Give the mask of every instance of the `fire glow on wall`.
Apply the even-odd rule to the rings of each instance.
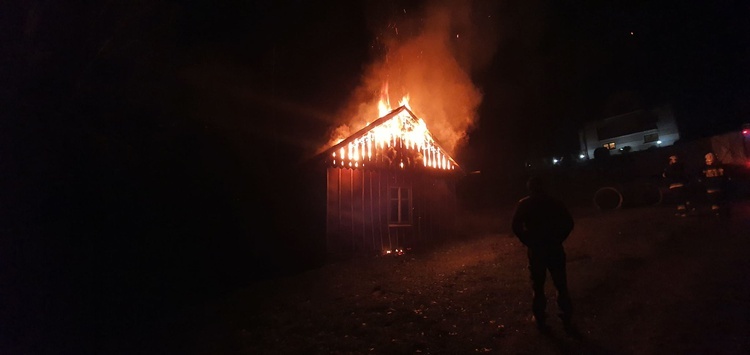
[[[454,234],[454,218],[456,214],[456,181],[464,175],[461,167],[432,136],[423,120],[417,117],[409,107],[407,100],[402,100],[398,108],[390,110],[385,99],[378,104],[380,117],[347,137],[339,140],[318,155],[325,170],[326,212],[326,251],[339,258],[368,252],[383,255],[401,255],[406,250],[449,238]]]

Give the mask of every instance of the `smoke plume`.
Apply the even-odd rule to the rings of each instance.
[[[323,149],[352,134],[379,117],[377,103],[386,94],[393,110],[402,98],[408,96],[410,106],[415,114],[424,120],[429,130],[442,147],[452,154],[468,141],[468,134],[477,124],[477,110],[482,100],[482,92],[472,81],[472,74],[486,66],[494,55],[495,45],[495,32],[492,27],[491,10],[477,7],[472,1],[444,1],[413,12],[405,7],[373,22],[376,30],[373,46],[380,54],[373,63],[365,67],[360,86],[355,90],[344,109],[339,115],[340,121],[332,131],[331,140]]]

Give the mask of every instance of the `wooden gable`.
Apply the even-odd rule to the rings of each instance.
[[[403,169],[407,170],[422,169],[438,171],[457,172],[461,171],[460,167],[456,162],[434,139],[422,121],[410,110],[405,106],[401,106],[375,121],[322,153],[327,165],[334,167],[371,170],[390,169]]]
[[[452,235],[457,206],[455,186],[457,179],[464,174],[460,167],[433,138],[422,122],[407,107],[403,106],[396,109],[322,153],[326,174],[326,246],[328,253],[341,257],[349,257],[359,254],[397,254],[448,238]]]

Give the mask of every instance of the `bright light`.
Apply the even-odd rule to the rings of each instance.
[[[750,135],[750,129],[743,129],[742,132],[742,134],[746,136]]]
[[[580,159],[584,159],[585,157],[585,155],[584,154],[580,154],[579,157]]]
[[[556,164],[560,161],[558,159],[554,158],[553,159],[553,164]]]
[[[396,248],[397,249],[389,250],[383,250],[383,255],[387,255],[394,254],[400,256],[400,255],[404,255],[405,253],[404,249]]]
[[[661,140],[657,140],[656,143],[658,145],[662,144],[662,141]]]
[[[332,161],[339,160],[342,166],[356,168],[372,163],[398,167],[403,169],[409,166],[422,166],[428,168],[446,170],[453,170],[457,168],[456,163],[446,155],[436,143],[427,129],[424,120],[413,116],[410,110],[408,93],[399,101],[398,113],[392,110],[387,93],[388,87],[386,82],[381,93],[381,99],[378,103],[380,117],[392,114],[391,119],[380,123],[346,145],[341,147],[338,152],[331,152]],[[407,152],[404,157],[399,151]]]

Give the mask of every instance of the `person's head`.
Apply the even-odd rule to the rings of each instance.
[[[531,194],[536,194],[545,193],[547,190],[547,185],[545,179],[539,176],[531,176],[527,181],[526,186],[528,190]]]
[[[715,158],[714,154],[709,152],[709,153],[706,154],[704,158],[705,158],[705,162],[707,165],[711,165],[714,163],[715,159]]]
[[[669,158],[669,164],[676,164],[678,160],[678,156],[674,155],[671,155]]]

